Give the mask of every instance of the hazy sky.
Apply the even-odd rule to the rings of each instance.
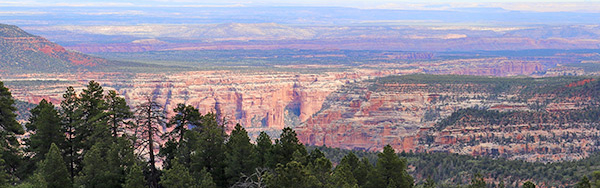
[[[183,5],[230,5],[235,4],[252,6],[250,5],[292,5],[315,6],[349,6],[354,7],[361,6],[365,6],[373,7],[385,4],[419,4],[456,3],[533,3],[555,3],[559,2],[568,3],[595,2],[600,2],[600,0],[424,0],[420,1],[410,0],[0,0],[0,4],[7,5],[12,4],[21,6],[26,5],[104,5],[122,5],[145,6]]]
[[[136,7],[145,6],[155,7],[160,6],[260,6],[326,6],[347,7],[373,9],[394,9],[441,10],[453,8],[493,7],[497,7],[512,10],[535,11],[571,11],[594,12],[600,12],[600,0],[424,0],[420,1],[410,0],[296,0],[292,1],[288,0],[0,0],[0,6],[6,7],[9,6],[132,6]]]

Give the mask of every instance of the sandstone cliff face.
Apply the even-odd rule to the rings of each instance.
[[[569,120],[568,113],[582,109],[587,105],[593,105],[592,99],[585,97],[569,97],[559,100],[555,94],[540,94],[530,98],[529,102],[515,99],[519,92],[511,89],[498,93],[494,88],[482,83],[458,83],[450,84],[428,83],[380,83],[376,81],[364,81],[344,86],[329,95],[323,105],[323,109],[296,128],[300,139],[303,143],[311,145],[324,145],[349,149],[362,149],[372,151],[378,151],[388,144],[400,151],[433,152],[448,152],[475,155],[497,156],[534,161],[550,161],[579,159],[600,148],[600,144],[592,140],[599,140],[600,130],[596,129],[599,123],[595,122]],[[476,117],[466,116],[456,124],[441,128],[435,127],[436,123],[458,110],[471,107],[484,107],[505,112],[522,111],[526,113],[500,124],[488,124]],[[531,109],[532,101],[550,101],[543,107],[544,111],[538,112]],[[565,87],[589,84],[593,80],[583,80],[564,85]],[[533,120],[523,119],[523,116],[532,118]]]
[[[395,149],[404,151],[415,150],[416,137],[421,127],[431,126],[434,122],[423,119],[426,112],[438,110],[440,114],[447,115],[457,109],[482,104],[481,100],[474,100],[454,101],[450,104],[439,108],[431,101],[441,94],[449,97],[476,96],[484,93],[429,93],[421,90],[428,87],[436,87],[425,84],[392,84],[383,86],[391,89],[385,92],[378,92],[367,89],[372,82],[362,82],[346,86],[331,94],[327,99],[322,110],[297,128],[300,140],[304,143],[313,145],[324,145],[349,149],[362,149],[377,151],[387,144],[392,145]]]
[[[28,80],[41,82],[37,84],[9,86],[15,98],[33,103],[37,103],[44,98],[56,104],[60,103],[62,95],[68,86],[73,86],[80,91],[89,80],[95,80],[103,85],[106,90],[116,90],[123,95],[131,106],[136,107],[148,95],[153,96],[167,111],[171,115],[173,108],[179,103],[185,103],[198,108],[203,114],[211,112],[221,114],[232,126],[239,122],[253,134],[263,131],[277,132],[285,126],[294,126],[308,119],[320,109],[326,97],[345,83],[358,81],[376,76],[406,73],[399,70],[384,70],[358,69],[345,72],[328,72],[316,74],[307,74],[284,72],[251,72],[217,71],[184,72],[172,74],[134,74],[112,73],[64,74],[32,74],[14,75],[14,80]],[[37,79],[46,77],[65,81],[45,84]]]
[[[446,66],[445,69],[432,69],[431,72],[438,74],[446,74],[469,75],[480,75],[503,76],[528,75],[544,70],[544,66],[538,61],[530,60],[532,61],[522,60],[510,60],[506,58],[485,58],[483,59],[471,59],[449,60],[441,62],[438,66]]]
[[[232,124],[240,123],[250,130],[279,130],[286,126],[295,126],[290,124],[286,124],[286,120],[290,115],[298,118],[299,122],[304,121],[319,110],[326,96],[348,81],[357,81],[372,75],[386,75],[400,73],[396,70],[388,71],[362,70],[358,72],[337,72],[317,74],[271,73],[239,73],[228,71],[200,72],[188,72],[158,77],[154,75],[138,75],[131,83],[131,87],[123,87],[118,90],[130,101],[134,102],[142,100],[144,95],[151,94],[168,109],[174,108],[176,104],[181,103],[189,104],[199,108],[202,113],[214,112],[220,114]]]

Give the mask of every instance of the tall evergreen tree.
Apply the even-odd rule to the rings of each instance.
[[[289,163],[293,158],[293,153],[298,150],[302,155],[306,156],[307,152],[305,148],[302,143],[298,140],[297,135],[293,129],[288,127],[283,129],[281,134],[280,139],[276,140],[275,144],[273,147],[273,151],[272,155],[276,163],[285,164]]]
[[[190,105],[187,105],[180,103],[173,110],[176,114],[172,117],[166,127],[173,127],[173,130],[169,134],[177,139],[177,143],[182,143],[186,131],[191,128],[195,127],[199,125],[202,117],[198,109]]]
[[[146,102],[142,104],[137,108],[136,113],[137,118],[135,131],[136,139],[136,145],[138,149],[144,152],[143,155],[147,155],[148,158],[149,174],[147,178],[148,182],[150,188],[157,188],[159,175],[155,165],[156,163],[155,149],[160,146],[159,140],[162,135],[161,130],[166,123],[166,118],[164,114],[164,111],[160,105],[149,96],[146,97]]]
[[[331,161],[323,156],[321,157],[316,159],[310,162],[309,163],[307,167],[311,174],[312,175],[316,178],[318,187],[325,187],[330,184],[331,180],[331,173],[332,165]]]
[[[355,152],[351,152],[349,153],[341,159],[340,164],[347,164],[350,169],[353,173],[354,175],[354,171],[358,168],[360,163],[360,159],[353,153]]]
[[[113,138],[117,138],[118,136],[122,135],[126,127],[130,122],[126,120],[132,119],[133,115],[131,111],[124,98],[119,96],[114,90],[110,90],[105,97],[107,109],[107,114],[108,118],[107,119],[109,127],[111,131]]]
[[[75,176],[78,173],[82,158],[81,154],[77,150],[75,143],[75,130],[77,125],[78,117],[77,113],[79,105],[79,98],[73,87],[69,86],[63,95],[63,100],[60,105],[60,113],[62,121],[62,127],[65,132],[66,136],[65,149],[65,157],[68,164],[68,169],[72,180]]]
[[[191,169],[192,173],[197,173],[205,168],[211,175],[217,186],[222,187],[228,186],[227,179],[225,175],[225,166],[224,162],[225,158],[224,154],[225,152],[225,141],[227,136],[225,132],[225,127],[217,121],[216,114],[211,113],[202,116],[202,124],[190,131],[190,142],[195,153],[190,157],[192,158]]]
[[[104,99],[103,89],[101,85],[94,81],[90,81],[80,95],[79,101],[79,105],[76,112],[77,121],[74,133],[75,133],[74,143],[77,147],[77,151],[83,151],[83,155],[96,143],[107,139],[111,136],[107,124],[106,103]]]
[[[14,113],[17,109],[13,106],[14,100],[8,88],[4,87],[4,83],[0,82],[0,131],[0,153],[2,158],[5,162],[4,170],[8,173],[10,177],[9,179],[16,179],[17,173],[17,169],[21,166],[22,162],[22,152],[18,149],[20,145],[16,138],[16,135],[20,135],[24,133],[22,126],[16,121],[16,114]]]
[[[316,160],[320,158],[324,158],[325,157],[324,153],[317,148],[315,148],[315,149],[311,151],[307,158],[308,159],[308,163],[312,163],[316,161]]]
[[[247,131],[239,124],[237,124],[234,129],[231,133],[228,141],[225,146],[226,146],[225,155],[225,175],[227,176],[229,185],[232,185],[239,180],[241,174],[250,175],[254,170],[257,167],[256,162],[256,154],[254,146],[250,141]]]
[[[406,188],[413,186],[413,179],[406,171],[407,164],[406,160],[398,157],[394,150],[390,145],[385,145],[383,152],[378,154],[378,160],[376,165],[376,169],[380,178],[383,179],[384,185],[379,185],[382,187],[386,187],[394,184],[399,187]]]
[[[115,180],[110,180],[116,182],[119,184],[124,184],[126,181],[125,177],[127,176],[132,167],[136,164],[137,160],[134,154],[134,150],[130,139],[126,137],[118,137],[112,143],[108,141],[103,141],[110,145],[108,146],[108,150],[105,157],[109,172]]]
[[[34,156],[32,162],[36,163],[42,160],[48,152],[50,148],[51,144],[59,145],[64,147],[65,137],[64,131],[61,127],[61,119],[58,114],[58,112],[55,108],[53,104],[48,102],[44,98],[36,107],[31,110],[31,116],[29,119],[29,123],[26,124],[27,129],[33,132],[30,137],[26,142],[28,146],[29,151],[33,152]]]
[[[108,161],[111,160],[116,160],[108,154],[115,148],[107,145],[112,144],[107,141],[105,142],[99,142],[92,146],[92,148],[85,154],[82,165],[83,165],[83,168],[79,175],[76,178],[75,184],[80,187],[99,188],[103,188],[120,187],[122,184],[122,178],[124,175],[120,173],[120,167],[115,165],[117,161]]]
[[[344,156],[341,160],[339,165],[338,163],[338,166],[343,165],[347,165],[354,178],[355,179],[356,179],[358,185],[365,185],[364,184],[364,182],[363,182],[369,172],[360,171],[365,169],[363,168],[359,168],[361,164],[360,159],[353,153],[355,152],[351,152]],[[361,180],[359,184],[359,179]]]
[[[72,182],[65,164],[61,153],[58,148],[56,144],[52,143],[50,147],[48,152],[46,153],[44,161],[41,163],[39,171],[42,179],[47,188],[57,188],[70,187],[72,186]]]
[[[136,163],[134,163],[130,168],[125,179],[125,183],[122,188],[146,188],[146,181],[144,178],[143,172],[141,167]]]
[[[257,161],[257,166],[274,168],[276,166],[273,164],[271,164],[271,154],[273,146],[272,140],[271,139],[268,134],[264,132],[260,132],[260,133],[256,141]]]
[[[270,174],[267,180],[268,187],[273,188],[298,188],[315,187],[319,187],[316,178],[312,175],[310,173],[300,162],[292,161],[284,165],[278,164],[276,169],[275,169],[273,174]]]
[[[368,159],[368,158],[364,157],[360,162],[358,166],[353,172],[355,179],[356,179],[359,186],[362,187],[366,185],[369,179],[368,180],[369,175],[374,174],[376,174],[373,166]]]
[[[199,174],[198,175],[194,177],[198,177],[197,180],[198,181],[197,184],[199,188],[216,188],[217,186],[215,182],[214,182],[211,174],[204,168],[205,169],[199,170],[201,171],[195,174]]]
[[[351,168],[348,163],[341,163],[336,166],[336,167],[331,178],[331,185],[332,187],[341,188],[358,188],[357,180],[355,179],[353,174]]]
[[[189,129],[200,126],[202,117],[200,113],[197,109],[190,105],[185,105],[180,103],[173,110],[175,114],[169,121],[167,125],[168,128],[173,128],[170,132],[165,135],[170,139],[164,144],[159,153],[159,156],[164,157],[165,162],[162,167],[170,168],[170,161],[175,158],[179,158],[179,162],[185,166],[189,168],[191,163],[191,156],[190,154],[192,149],[187,138],[186,134]]]
[[[184,163],[183,165],[189,168],[190,166],[191,160],[189,157],[190,156],[186,157],[188,152],[189,153],[191,152],[191,148],[187,147],[185,149],[181,149],[181,150],[178,148],[178,144],[174,139],[170,138],[160,147],[160,149],[157,155],[157,156],[162,158],[164,160],[163,163],[163,170],[167,170],[171,168],[171,161],[175,159],[175,158],[179,158]],[[189,144],[188,143],[184,144],[189,146]],[[190,163],[187,163],[187,161],[190,161]],[[186,151],[182,151],[183,150],[188,150]]]
[[[176,158],[172,160],[172,168],[165,171],[166,172],[162,175],[160,183],[163,187],[168,188],[174,188],[193,187],[197,187],[194,181],[194,180],[190,174],[188,168],[179,163],[177,158]]]

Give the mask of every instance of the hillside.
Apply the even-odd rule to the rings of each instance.
[[[70,70],[90,70],[109,67],[118,63],[80,53],[67,50],[61,46],[41,37],[30,34],[24,31],[17,26],[0,24],[0,55],[0,73],[38,72],[60,72]]]
[[[323,104],[323,108],[296,129],[302,142],[311,145],[324,145],[352,149],[364,149],[374,151],[387,143],[399,150],[425,152],[447,152],[474,155],[479,155],[536,161],[554,161],[580,159],[599,149],[600,145],[596,141],[600,132],[598,121],[598,80],[594,78],[571,77],[525,78],[510,77],[506,78],[447,75],[408,75],[387,77],[349,84],[329,95]]]

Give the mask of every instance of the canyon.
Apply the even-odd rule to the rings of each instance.
[[[351,50],[274,50],[259,42],[260,50],[235,50],[237,42],[218,43],[220,51],[188,51],[196,48],[155,52],[99,54],[107,59],[82,54],[63,47],[38,36],[31,35],[15,27],[3,25],[0,41],[10,51],[17,51],[16,56],[3,56],[0,76],[17,100],[35,104],[44,99],[58,105],[67,87],[72,86],[80,92],[91,79],[101,83],[105,90],[115,90],[124,97],[133,109],[148,96],[153,97],[165,110],[168,116],[174,115],[172,110],[179,102],[199,108],[201,114],[214,113],[226,121],[228,130],[238,123],[245,127],[253,140],[262,130],[276,139],[283,127],[292,127],[297,131],[299,140],[308,145],[323,145],[348,149],[378,151],[389,143],[397,151],[430,152],[446,152],[548,162],[554,161],[580,159],[599,149],[600,144],[593,141],[598,139],[597,121],[565,121],[561,120],[598,106],[595,90],[599,81],[574,77],[544,78],[550,76],[590,74],[596,63],[580,63],[597,61],[600,57],[599,53],[584,51],[530,51],[535,54],[520,55],[521,52],[492,52],[458,53]],[[508,116],[514,119],[527,119],[522,116],[545,118],[553,121],[529,122],[503,120],[503,125],[480,115],[497,112],[518,114],[500,114],[497,118]],[[559,93],[546,93],[548,87],[552,91],[572,91],[568,88],[588,88],[593,90],[577,91],[583,95],[565,97]],[[139,45],[168,45],[158,40],[141,39],[134,42]],[[451,37],[438,40],[464,40],[460,38]],[[541,92],[524,95],[528,89]],[[475,76],[450,76],[450,75],[479,75]],[[472,112],[464,109],[484,110]],[[224,43],[232,43],[228,48]],[[131,51],[125,46],[124,51]]]
[[[68,86],[74,86],[79,92],[89,80],[94,80],[102,84],[105,90],[115,90],[123,96],[133,108],[144,100],[145,96],[152,96],[171,115],[174,107],[179,103],[191,105],[197,108],[204,114],[211,112],[219,114],[226,119],[230,128],[237,123],[243,124],[253,136],[261,131],[273,132],[273,136],[285,126],[292,126],[306,120],[319,110],[326,97],[343,84],[380,76],[414,72],[419,70],[371,70],[362,69],[346,72],[327,72],[316,74],[303,74],[287,72],[257,72],[211,71],[185,72],[169,74],[149,74],[96,73],[78,74],[30,74],[14,75],[9,79],[3,80],[10,89],[15,99],[37,104],[42,99],[46,99],[57,105],[62,99],[62,95]]]
[[[490,78],[483,77],[406,75],[369,80],[347,85],[332,93],[323,104],[323,109],[296,128],[301,142],[311,145],[323,145],[348,149],[376,151],[388,144],[398,150],[408,152],[446,152],[473,155],[500,156],[512,159],[519,159],[531,161],[553,161],[581,159],[600,148],[600,144],[595,141],[600,133],[597,122],[571,118],[572,114],[586,114],[594,111],[598,104],[597,98],[587,92],[582,92],[584,96],[562,98],[559,93],[546,94],[542,93],[522,94],[527,90],[545,89],[552,88],[556,91],[567,92],[569,87],[578,87],[596,90],[598,86],[597,81],[584,80],[547,84],[540,80],[529,83],[522,80],[485,80]],[[482,114],[498,114],[507,113],[495,119]],[[462,113],[465,109],[486,109],[468,113]],[[444,122],[452,122],[448,126]],[[583,115],[575,117],[588,117]]]

